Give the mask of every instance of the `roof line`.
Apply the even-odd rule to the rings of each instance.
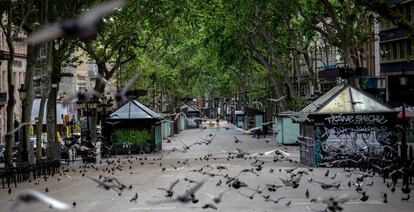
[[[378,99],[373,95],[361,89],[351,85],[349,86],[355,89],[361,93],[362,94],[375,101],[385,107],[389,109],[393,110],[393,108],[382,101]]]
[[[115,110],[110,114],[114,114],[116,112],[125,105],[130,101],[128,101],[126,102],[121,105]]]
[[[149,113],[143,108],[138,104],[135,102],[139,102],[136,100],[132,100],[128,101],[133,103],[139,108],[147,114],[152,117],[155,118],[152,114]]]
[[[332,100],[338,96],[343,90],[345,90],[346,87],[347,89],[348,84],[342,84],[337,86],[343,86],[342,88],[333,95],[331,95],[331,97],[324,102],[322,103],[324,104],[319,107],[317,107],[316,111],[314,113],[316,112],[317,113],[323,108],[331,102],[331,100]]]

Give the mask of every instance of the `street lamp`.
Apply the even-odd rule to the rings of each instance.
[[[111,114],[112,110],[113,104],[114,99],[113,101],[112,97],[110,97],[107,102],[106,107],[106,113],[108,116],[110,112]]]
[[[112,105],[113,100],[111,96],[108,100],[106,96],[105,96],[103,97],[102,98],[102,105],[101,103],[102,111],[102,119],[103,121],[112,110],[113,103]]]
[[[87,117],[87,126],[89,132],[89,120],[87,116],[88,115],[87,106],[85,102],[86,101],[77,101],[76,103],[78,107],[78,109],[80,113],[79,118],[82,117]],[[88,134],[90,132],[84,133],[83,133],[82,128],[83,130],[82,126],[82,122],[81,124],[81,136],[85,135],[83,134]],[[81,120],[80,118],[79,120]]]
[[[27,162],[28,160],[28,148],[26,132],[26,125],[21,128],[21,134],[20,132],[21,138],[20,145],[21,149],[21,153],[20,157],[22,162]],[[22,121],[25,121],[26,117],[25,116],[25,100],[26,102],[27,91],[23,83],[20,88],[18,90],[21,101],[22,107],[21,105]]]

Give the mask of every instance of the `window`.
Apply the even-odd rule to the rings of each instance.
[[[16,67],[21,68],[23,65],[21,60],[14,60],[13,65]]]
[[[411,3],[408,3],[405,7],[405,18],[407,22],[411,22],[412,18],[411,20]]]
[[[47,55],[46,47],[42,47],[41,49],[40,47],[39,53],[39,57],[46,57]]]
[[[406,59],[406,51],[405,53],[406,47],[406,43],[408,42],[404,41],[400,41],[400,50],[399,48],[400,52],[399,55],[400,57],[398,58],[402,59]]]
[[[407,57],[408,57],[412,56],[412,52],[413,54],[412,49],[412,41],[411,40],[407,40],[407,46],[406,44],[407,50]]]
[[[15,72],[13,72],[13,76],[12,81],[15,87],[16,87],[17,83],[17,73]]]
[[[399,14],[401,14],[404,18],[404,13],[406,10],[405,9],[405,5],[400,5],[397,10]]]
[[[382,50],[381,56],[384,61],[389,61],[391,58],[390,45],[389,43],[386,43],[382,44],[381,52]]]
[[[398,57],[398,44],[400,43],[396,42],[394,42],[390,44],[391,46],[391,50],[392,60],[396,60]]]
[[[4,39],[3,33],[4,32],[0,31],[0,49],[1,49],[5,48],[3,46],[5,42]]]
[[[1,77],[0,80],[0,84],[1,88],[0,86],[0,91],[4,91],[3,92],[6,90],[6,86],[5,85],[7,80],[6,71],[2,71],[0,76]]]

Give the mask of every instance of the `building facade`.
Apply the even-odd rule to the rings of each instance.
[[[408,31],[394,25],[388,21],[384,20],[381,23],[380,33],[381,57],[381,76],[385,77],[387,85],[386,86],[387,91],[386,100],[389,104],[396,107],[401,105],[403,103],[410,105],[414,105],[414,61],[413,46],[414,42],[413,38],[410,38]],[[409,23],[414,24],[414,0],[390,0],[388,2],[392,10],[396,11]]]
[[[14,95],[16,102],[14,109],[14,120],[20,122],[22,113],[21,110],[22,104],[20,99],[18,90],[24,82],[26,70],[26,66],[27,46],[25,41],[26,34],[22,32],[18,33],[18,37],[23,39],[15,39],[19,41],[13,42],[15,53],[15,58],[13,64],[13,73],[12,80],[15,87]],[[0,107],[0,134],[5,134],[7,129],[6,128],[6,111],[8,96],[8,91],[9,87],[7,81],[7,60],[9,53],[8,45],[7,44],[5,35],[1,29],[0,31],[0,95],[6,98],[2,98],[2,100],[5,100]],[[0,139],[0,143],[4,143],[1,135]]]

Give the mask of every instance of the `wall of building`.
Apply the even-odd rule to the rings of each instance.
[[[414,40],[408,37],[409,35],[407,31],[394,25],[387,20],[383,20],[380,25],[380,41],[381,63],[381,76],[386,77],[387,82],[386,91],[386,101],[393,106],[400,106],[403,102],[414,106],[414,85],[413,81],[414,75],[414,52],[413,50]],[[414,24],[414,1],[405,1],[397,6],[391,4],[391,8],[403,16],[407,22]]]
[[[15,86],[15,90],[14,95],[16,102],[14,109],[14,119],[20,122],[21,118],[21,102],[18,90],[24,82],[25,75],[26,69],[26,59],[27,47],[25,42],[14,42],[15,53],[15,57],[13,65],[13,83]],[[0,58],[0,93],[8,92],[7,73],[7,60],[4,58]],[[6,111],[7,103],[0,111],[0,133],[2,134],[6,133]],[[3,55],[8,55],[8,48],[5,37],[4,33],[0,29],[0,50]],[[21,37],[27,36],[23,33],[19,33],[18,36]],[[1,136],[0,138],[0,143],[4,143]]]

